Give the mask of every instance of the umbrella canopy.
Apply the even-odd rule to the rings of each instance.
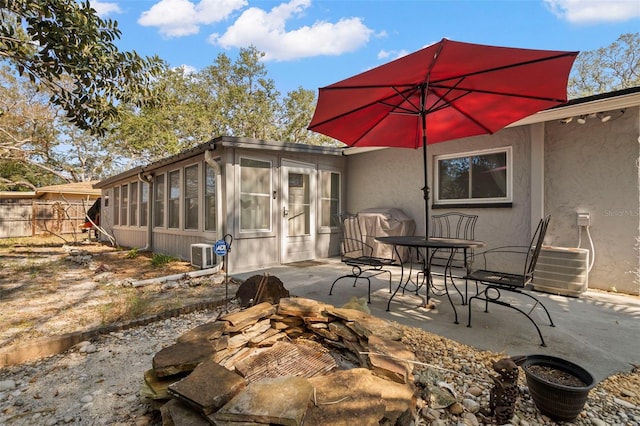
[[[569,73],[578,52],[550,51],[491,46],[459,42],[443,39],[437,43],[396,60],[320,89],[316,109],[308,129],[335,138],[350,146],[369,146],[417,148],[423,145],[426,230],[428,236],[427,145],[470,136],[493,133],[516,121],[537,112],[567,102],[566,90]]]

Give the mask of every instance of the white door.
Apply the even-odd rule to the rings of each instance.
[[[314,166],[302,163],[288,161],[284,160],[282,166],[282,227],[282,264],[314,259],[315,253],[316,222],[315,218],[316,182],[316,171]]]

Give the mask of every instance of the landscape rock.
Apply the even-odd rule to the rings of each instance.
[[[358,424],[378,426],[386,413],[386,401],[382,396],[382,389],[374,384],[373,376],[370,370],[362,368],[337,371],[330,374],[309,379],[315,390],[314,396],[305,417],[305,423],[316,425],[324,425],[349,426],[353,424],[354,419],[358,419]]]
[[[194,407],[199,411],[206,415],[218,410],[240,391],[245,387],[245,382],[243,378],[237,374],[221,366],[212,360],[207,360],[196,367],[190,375],[168,387],[169,394]]]
[[[2,392],[15,389],[16,388],[16,384],[14,380],[2,380],[4,381],[0,381],[0,392]]]
[[[288,376],[290,377],[269,378],[250,384],[227,404],[210,417],[215,424],[226,421],[241,422],[253,422],[291,426],[297,426],[301,425],[313,392],[313,387],[306,378]]]
[[[210,423],[191,409],[179,401],[174,399],[163,405],[160,410],[162,417],[162,426],[210,426]]]
[[[462,400],[462,404],[467,411],[471,413],[476,413],[479,411],[480,407],[479,403],[474,400],[467,398],[466,398]]]
[[[215,352],[213,344],[208,341],[199,340],[175,344],[163,349],[153,357],[153,367],[155,374],[159,377],[164,377],[192,371],[202,362],[210,358]]]

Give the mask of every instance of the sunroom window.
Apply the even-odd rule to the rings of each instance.
[[[162,174],[155,177],[154,184],[154,225],[157,227],[163,227],[165,222],[164,223],[165,209],[165,176],[166,175]]]
[[[128,215],[128,200],[129,202],[128,195],[128,185],[122,185],[121,196],[121,206],[120,210],[121,214],[121,225],[125,226],[127,225]]]
[[[149,201],[149,184],[145,182],[140,184],[140,226],[147,226],[148,207]]]
[[[338,212],[339,214],[340,198],[340,174],[336,172],[324,171],[320,171],[320,225],[327,227],[339,226],[335,223]]]
[[[169,181],[168,196],[168,228],[179,228],[180,190],[180,170],[176,170],[169,173],[168,176]]]
[[[205,230],[210,231],[216,231],[217,225],[216,187],[216,170],[207,164],[205,166],[205,186],[204,190],[205,202]]]
[[[271,231],[271,210],[272,206],[271,201],[272,183],[271,162],[245,158],[240,158],[240,232],[253,231]]]
[[[512,184],[511,147],[492,150],[475,151],[462,154],[440,156],[436,157],[436,165],[435,204],[485,204],[511,202],[512,196],[511,192]]]
[[[199,186],[198,171],[198,165],[194,165],[185,168],[184,171],[185,175],[184,194],[185,222],[185,229],[198,229],[198,216],[199,212],[198,193]]]
[[[138,222],[138,182],[132,182],[130,185],[130,195],[131,193],[130,202],[130,213],[129,226],[137,226]]]

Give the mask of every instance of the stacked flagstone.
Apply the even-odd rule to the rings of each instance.
[[[145,395],[163,404],[161,411],[164,425],[248,425],[270,424],[283,425],[320,424],[343,425],[351,424],[368,425],[395,424],[399,418],[410,417],[414,405],[413,362],[416,356],[400,342],[401,333],[395,325],[357,310],[340,308],[309,299],[297,298],[282,298],[277,305],[266,302],[222,316],[216,321],[204,324],[180,336],[175,344],[161,350],[153,357],[153,368],[145,373]]]

